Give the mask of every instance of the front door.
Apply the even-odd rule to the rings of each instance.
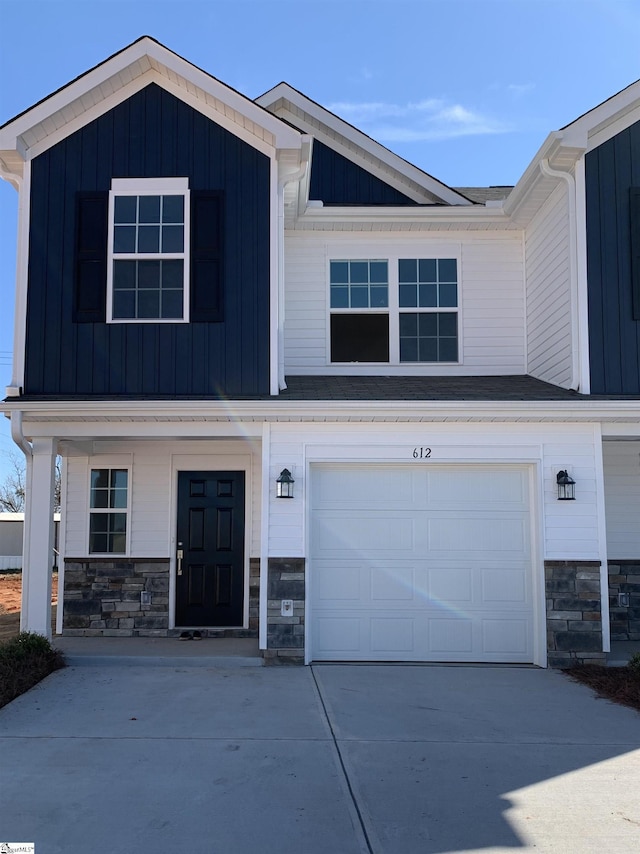
[[[244,575],[244,539],[245,473],[237,471],[199,471],[195,472],[178,472],[178,499],[175,624],[180,627],[185,626],[241,627],[243,623]]]

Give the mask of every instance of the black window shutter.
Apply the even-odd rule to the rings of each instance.
[[[79,192],[76,198],[76,247],[75,272],[74,314],[73,318],[75,322],[105,322],[106,318],[108,205],[108,192]]]
[[[633,318],[640,321],[640,187],[630,187],[630,232],[631,254],[632,298],[632,304]]]
[[[190,269],[191,290],[190,295],[190,321],[195,322],[220,322],[223,318],[222,284],[223,280],[222,270],[223,260],[223,198],[221,192],[203,191],[191,191],[191,246]]]

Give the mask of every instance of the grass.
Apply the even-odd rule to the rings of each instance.
[[[627,667],[604,667],[596,665],[581,665],[564,671],[571,678],[588,686],[600,697],[634,709],[640,712],[640,654],[635,654]]]
[[[62,654],[53,648],[46,638],[34,633],[23,632],[0,645],[0,708],[27,691],[51,673],[65,666]]]

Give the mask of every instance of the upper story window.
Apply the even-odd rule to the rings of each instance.
[[[387,362],[389,358],[389,326],[388,307],[389,303],[388,260],[331,260],[330,265],[331,345],[331,362]]]
[[[109,202],[108,273],[108,294],[107,319],[112,322],[185,321],[189,320],[189,192],[187,178],[165,179],[113,179]]]
[[[329,266],[330,290],[330,358],[332,363],[458,363],[459,337],[458,306],[458,260],[450,257],[412,258],[395,257],[386,259],[331,260]]]
[[[89,553],[122,554],[126,553],[128,504],[128,486],[129,474],[127,469],[107,468],[91,469],[90,490],[89,544]]]
[[[457,283],[457,259],[424,259],[398,259],[399,325],[399,362],[456,362],[458,358],[457,308],[458,304]],[[450,310],[441,311],[442,307]]]

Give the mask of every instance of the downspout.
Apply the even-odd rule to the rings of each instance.
[[[306,142],[307,157],[301,161],[300,167],[294,172],[279,178],[278,183],[278,381],[280,390],[286,389],[284,358],[285,287],[284,276],[284,195],[285,187],[290,183],[299,181],[305,174],[309,165],[308,144],[306,136],[303,140],[303,151]]]
[[[18,445],[25,455],[28,464],[32,456],[32,446],[25,438],[23,430],[23,413],[19,409],[11,412],[11,432],[12,438],[16,445]]]
[[[576,183],[573,174],[553,169],[549,166],[549,162],[546,158],[540,161],[541,172],[546,176],[564,180],[567,186],[569,211],[569,279],[571,318],[571,390],[579,391],[581,387],[580,346],[580,332],[578,312],[579,308],[578,259],[576,209]]]

